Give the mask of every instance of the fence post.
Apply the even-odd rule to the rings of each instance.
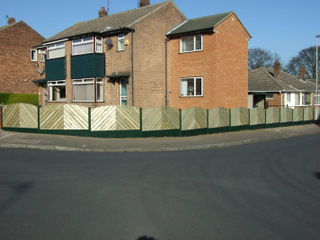
[[[39,134],[40,130],[40,110],[41,106],[38,106],[37,112],[38,116],[38,127],[37,131]]]
[[[91,136],[91,109],[92,108],[88,107],[88,135]]]
[[[0,111],[1,115],[1,120],[0,118],[1,124],[1,129],[3,129],[3,108],[1,105],[0,107],[1,113]]]
[[[265,109],[265,128],[267,128],[267,109]]]
[[[279,124],[281,125],[282,122],[281,121],[282,108],[280,108],[279,111]]]
[[[179,110],[179,124],[180,126],[179,135],[181,138],[182,126],[182,112],[180,108]]]
[[[139,117],[140,127],[140,136],[142,137],[143,136],[142,132],[143,128],[142,113],[142,108],[139,108],[139,113],[140,119]]]

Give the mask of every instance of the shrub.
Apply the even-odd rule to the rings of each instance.
[[[39,102],[38,101],[38,95],[36,94],[20,94],[4,93],[0,93],[0,104],[7,105],[7,104],[20,103],[27,103],[32,104],[38,106]]]

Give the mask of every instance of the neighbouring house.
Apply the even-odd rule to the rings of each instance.
[[[14,18],[9,18],[6,26],[0,27],[0,93],[31,93],[35,94],[38,93],[38,89],[36,85],[34,85],[32,81],[38,79],[40,75],[36,66],[36,62],[30,61],[30,49],[36,44],[46,39],[38,33],[24,22],[20,21],[16,22]]]
[[[171,31],[167,34],[169,41],[169,72],[168,76],[169,80],[168,88],[170,92],[168,100],[170,106],[176,107],[182,109],[190,107],[200,107],[208,109],[215,107],[224,107],[228,108],[243,107],[247,107],[248,75],[248,42],[251,37],[234,12],[224,13],[188,20]]]
[[[194,107],[202,107],[209,108],[221,106],[231,108],[239,106],[246,107],[248,100],[248,42],[250,36],[233,12],[225,13],[198,19],[188,20],[175,4],[170,0],[150,5],[149,1],[141,0],[139,8],[110,15],[103,7],[99,12],[99,18],[78,23],[39,44],[35,49],[38,54],[45,52],[46,59],[44,68],[45,78],[34,82],[42,88],[40,100],[43,106],[60,103],[73,103],[89,107],[95,107],[107,105],[128,105],[145,108],[156,106],[169,106],[181,108]],[[191,87],[191,77],[194,84],[194,95],[184,95],[187,88]]]
[[[315,97],[315,83],[305,79],[305,67],[300,67],[300,78],[285,72],[280,69],[280,63],[276,62],[273,68],[269,68],[261,67],[250,72],[249,73],[248,106],[249,108],[258,107],[264,108],[275,107],[279,108],[286,107],[294,108],[295,107],[304,107],[318,105],[318,103],[314,101]]]

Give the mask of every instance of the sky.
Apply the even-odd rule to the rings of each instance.
[[[298,52],[305,48],[316,45],[316,40],[315,36],[320,34],[320,0],[266,0],[262,1],[256,0],[225,0],[221,1],[209,0],[173,0],[178,7],[188,19],[196,18],[230,11],[234,11],[244,26],[252,37],[249,42],[249,48],[255,48],[259,47],[269,51],[273,54],[277,54],[281,60],[281,64],[287,64],[291,58],[297,56]],[[98,17],[98,12],[102,6],[108,7],[108,0],[11,0],[0,0],[0,26],[7,25],[7,16],[15,18],[18,21],[22,20],[44,37],[48,38],[54,35],[78,22],[90,20]],[[109,0],[109,14],[112,14],[136,8],[137,6],[137,0]],[[165,0],[150,0],[151,5]]]

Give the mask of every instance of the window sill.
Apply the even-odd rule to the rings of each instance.
[[[193,53],[199,52],[203,52],[203,49],[201,50],[187,51],[183,52],[179,52],[179,54]]]
[[[181,95],[178,97],[183,98],[201,98],[204,96],[181,96]]]

